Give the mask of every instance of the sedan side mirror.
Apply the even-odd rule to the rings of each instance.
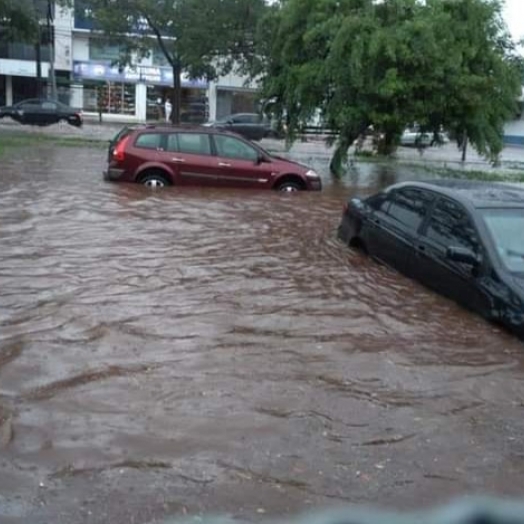
[[[464,263],[472,266],[476,268],[480,265],[481,261],[480,256],[476,254],[473,250],[467,248],[461,247],[448,247],[446,254],[447,259],[455,262]]]

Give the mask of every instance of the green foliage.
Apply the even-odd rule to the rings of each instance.
[[[501,6],[499,0],[382,0],[285,0],[271,9],[259,34],[261,60],[255,73],[262,74],[265,95],[274,100],[277,113],[286,120],[289,136],[292,141],[300,128],[319,108],[327,125],[338,132],[337,146],[331,168],[338,175],[349,147],[359,135],[371,126],[382,137],[378,153],[389,154],[395,150],[404,127],[416,121],[424,131],[436,133],[443,128],[456,137],[459,145],[465,136],[479,153],[495,159],[502,148],[503,123],[515,114],[515,104],[521,88],[522,59],[518,57],[501,18]],[[261,36],[269,34],[271,38],[269,43]]]
[[[23,41],[32,42],[36,41],[38,32],[38,13],[34,3],[30,0],[0,0],[0,41],[14,42],[15,41]]]
[[[178,94],[173,101],[173,120],[178,122],[179,112],[180,73],[184,71],[194,78],[203,77],[213,79],[219,74],[230,72],[237,63],[250,60],[253,54],[253,47],[256,24],[258,19],[266,8],[265,0],[83,0],[82,4],[84,8],[88,8],[101,36],[121,45],[123,50],[120,63],[130,62],[133,53],[143,57],[158,49],[162,52],[175,74],[175,90]]]
[[[47,15],[50,0],[0,0],[0,41],[9,42],[21,42],[36,43],[40,35],[38,25],[40,20],[44,19]],[[69,6],[71,0],[53,0],[52,3],[58,6]]]

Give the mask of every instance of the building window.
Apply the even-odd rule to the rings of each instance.
[[[152,60],[152,64],[156,66],[169,67],[171,67],[163,52],[158,48],[154,48],[151,54]]]
[[[119,45],[113,44],[99,40],[94,39],[90,39],[89,44],[89,56],[90,60],[97,61],[107,61],[114,62],[118,61],[121,55],[121,49]]]
[[[216,118],[219,119],[223,118],[232,114],[241,113],[258,113],[259,109],[259,94],[255,91],[251,91],[231,89],[225,89],[218,87],[217,90],[217,109]]]

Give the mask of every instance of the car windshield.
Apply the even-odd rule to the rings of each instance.
[[[519,273],[524,273],[524,208],[518,208],[502,209],[485,209],[481,211],[486,225],[491,235],[500,259],[509,271]]]
[[[51,102],[56,104],[59,109],[66,110],[70,110],[73,109],[69,106],[63,103],[59,102],[55,102],[51,101]]]

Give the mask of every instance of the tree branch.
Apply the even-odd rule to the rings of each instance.
[[[171,55],[168,50],[163,40],[162,35],[159,29],[152,21],[148,14],[144,12],[143,15],[155,35],[160,48],[164,55],[167,60],[173,69],[179,68],[180,64],[178,58]]]

